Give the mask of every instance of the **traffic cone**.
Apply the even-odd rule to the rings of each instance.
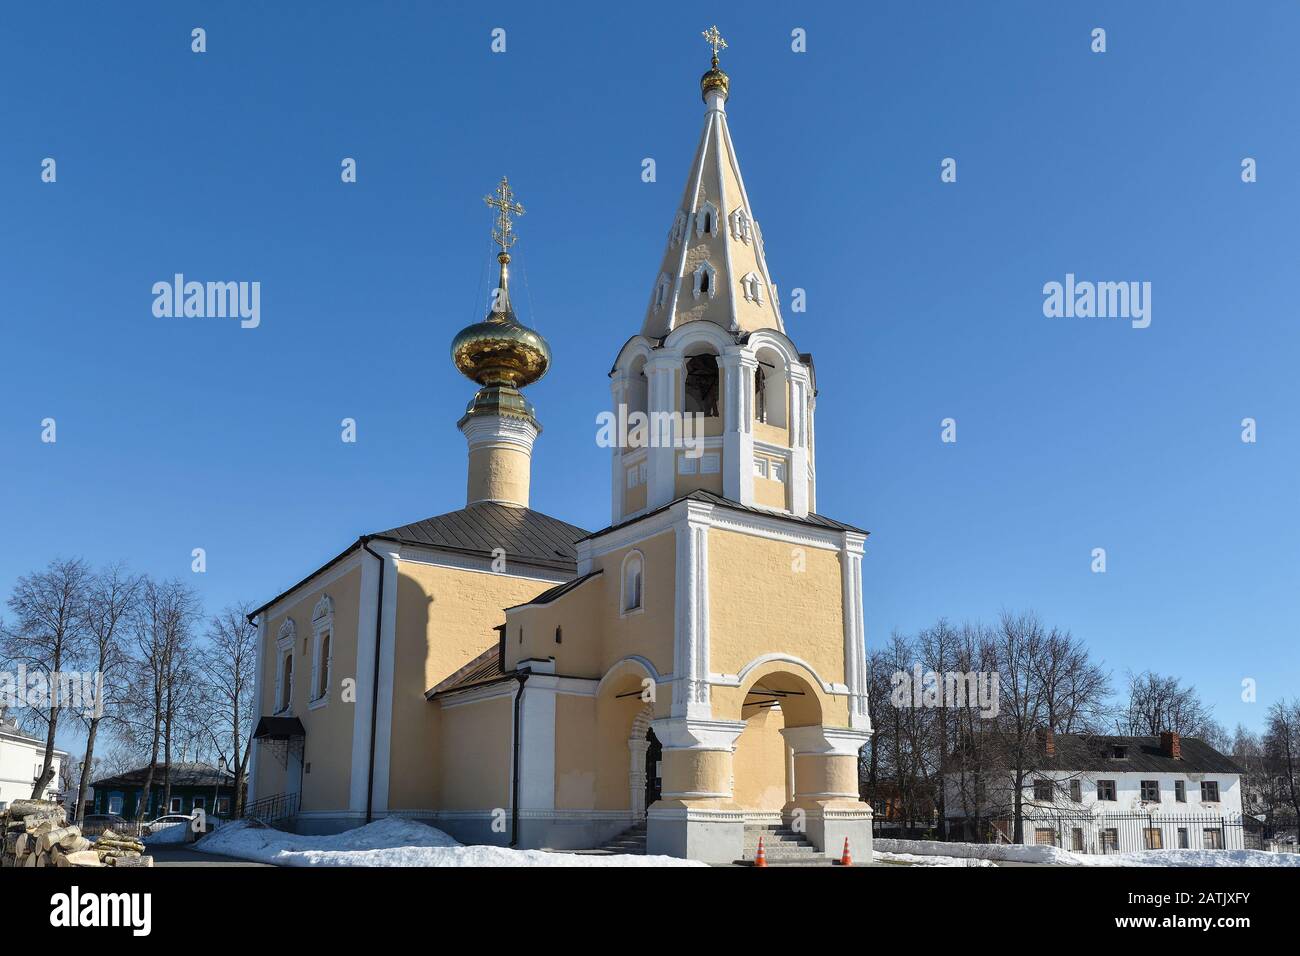
[[[760,836],[756,855],[754,863],[754,867],[767,867],[766,855],[762,836]]]
[[[840,863],[843,866],[852,866],[853,862],[851,857],[849,844],[849,840],[846,836],[844,843],[844,847]]]

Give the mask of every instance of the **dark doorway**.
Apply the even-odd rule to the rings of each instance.
[[[646,758],[646,790],[645,805],[647,809],[661,797],[661,768],[662,747],[652,729],[648,729],[646,736],[647,743]]]

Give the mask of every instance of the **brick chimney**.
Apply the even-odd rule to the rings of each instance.
[[[1042,742],[1044,755],[1047,757],[1055,757],[1055,749],[1054,732],[1049,728],[1041,728],[1039,731],[1039,736]]]
[[[1160,733],[1160,744],[1163,755],[1176,759],[1181,759],[1180,735],[1176,732],[1168,731]]]

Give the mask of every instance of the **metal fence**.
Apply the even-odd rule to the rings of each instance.
[[[1023,842],[1045,844],[1076,852],[1096,854],[1168,849],[1233,850],[1245,849],[1258,842],[1258,834],[1250,825],[1256,821],[1237,815],[1194,814],[1177,815],[1131,812],[1094,814],[1077,813],[1026,814],[1023,819]],[[1012,832],[1008,821],[1000,821],[994,826],[1009,840]]]

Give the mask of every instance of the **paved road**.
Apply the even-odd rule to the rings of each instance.
[[[146,851],[153,856],[156,867],[259,867],[270,866],[267,864],[214,854],[199,852],[184,846],[167,845],[150,848]]]

